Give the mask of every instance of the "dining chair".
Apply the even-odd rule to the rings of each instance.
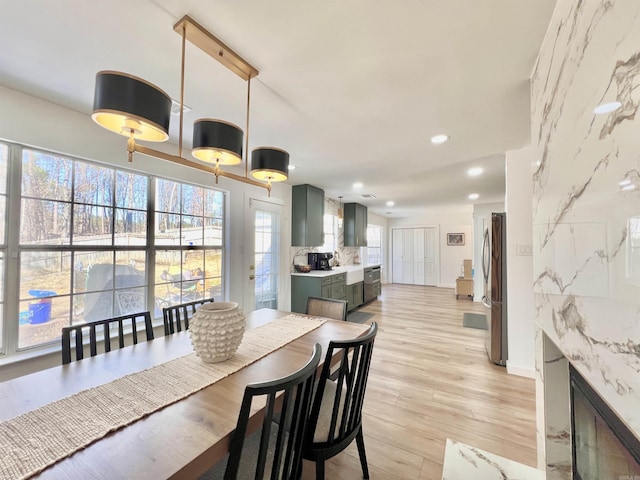
[[[189,321],[199,306],[208,303],[214,302],[214,298],[208,298],[165,307],[162,309],[164,325],[164,332],[166,336],[183,330],[183,323],[184,325],[184,330],[189,330]]]
[[[62,364],[69,364],[72,360],[72,350],[75,350],[76,360],[82,360],[84,357],[84,344],[85,334],[88,334],[89,340],[90,357],[98,354],[99,335],[98,334],[100,330],[102,334],[102,342],[104,353],[111,351],[112,347],[111,328],[117,325],[118,335],[118,339],[117,346],[122,349],[125,345],[125,326],[130,325],[132,342],[134,344],[138,344],[138,321],[142,319],[144,322],[144,327],[147,341],[154,339],[154,336],[150,313],[149,311],[137,313],[75,325],[63,327],[61,332],[62,342]],[[72,336],[74,340],[74,348],[72,348]]]
[[[318,380],[306,431],[302,455],[304,459],[314,461],[316,465],[316,480],[324,479],[324,461],[343,451],[355,437],[364,479],[369,477],[362,427],[362,411],[374,341],[378,330],[377,323],[373,322],[368,332],[363,336],[356,339],[330,342],[327,350],[324,364]],[[331,360],[336,354],[339,359],[336,381],[331,380]]]
[[[200,480],[216,480],[257,479],[288,480],[298,478],[302,465],[302,450],[304,435],[312,399],[316,372],[321,356],[321,345],[315,344],[310,359],[301,369],[285,377],[261,383],[254,383],[246,386],[236,428],[230,439],[229,455],[200,477]],[[257,408],[256,404],[264,406],[264,417],[258,430],[247,436],[251,412]],[[273,422],[276,415],[280,418],[280,424]]]
[[[345,300],[341,300],[318,297],[308,297],[306,309],[306,314],[340,320],[347,320],[347,303]]]

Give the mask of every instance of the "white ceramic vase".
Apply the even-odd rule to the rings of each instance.
[[[214,302],[201,305],[196,311],[190,321],[189,328],[192,344],[197,355],[206,363],[214,363],[226,360],[236,352],[242,339],[245,329],[245,317],[236,302]]]

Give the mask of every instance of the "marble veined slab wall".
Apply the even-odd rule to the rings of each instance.
[[[535,167],[533,211],[534,233],[534,287],[537,323],[544,333],[592,385],[634,432],[640,438],[640,116],[637,112],[640,99],[640,0],[558,0],[532,79],[532,144],[536,146],[538,163]],[[619,101],[622,107],[611,113],[596,115],[593,110],[598,104]],[[554,417],[548,410],[545,418]]]

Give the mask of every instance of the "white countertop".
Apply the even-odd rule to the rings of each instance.
[[[313,270],[307,273],[298,272],[294,272],[290,274],[293,276],[297,276],[316,277],[325,277],[341,273],[342,272],[338,271],[331,269],[333,270]]]
[[[361,264],[357,265],[343,265],[331,268],[333,270],[313,270],[307,273],[294,272],[290,275],[299,276],[324,277],[343,273],[347,273],[347,285],[363,281],[364,277],[364,268],[368,268]]]

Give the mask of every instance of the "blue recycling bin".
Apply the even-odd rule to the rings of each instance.
[[[38,300],[29,303],[29,315],[31,324],[40,324],[49,321],[51,316],[51,297],[55,296],[57,292],[45,290],[29,290],[27,293]]]

